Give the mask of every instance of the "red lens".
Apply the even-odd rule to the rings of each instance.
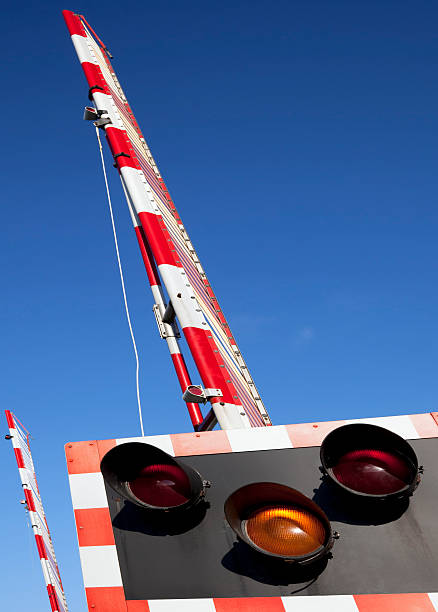
[[[191,489],[188,477],[184,470],[177,466],[165,464],[154,464],[143,468],[139,474],[134,480],[129,482],[129,486],[133,494],[140,500],[149,505],[156,507],[168,508],[181,505],[189,501],[191,497]]]
[[[381,495],[394,493],[402,489],[412,481],[412,471],[409,464],[398,455],[387,451],[370,449],[362,449],[349,452],[343,455],[332,469],[335,477],[342,485],[359,492],[368,494]]]

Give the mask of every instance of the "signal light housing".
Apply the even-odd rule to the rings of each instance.
[[[298,491],[284,485],[267,482],[248,484],[238,489],[227,498],[224,508],[226,518],[230,526],[239,538],[259,553],[301,565],[309,564],[326,556],[332,547],[336,535],[332,531],[330,523],[323,510],[311,500]]]
[[[158,448],[141,442],[130,442],[114,447],[103,458],[101,462],[101,471],[104,478],[111,488],[124,498],[145,509],[157,512],[165,512],[186,510],[197,504],[205,496],[205,488],[209,485],[196,470],[177,460]]]
[[[413,494],[421,479],[422,467],[418,467],[418,459],[411,445],[398,435],[384,428],[368,424],[355,423],[339,427],[328,434],[321,445],[320,452],[322,470],[331,481],[348,493],[363,498],[381,500],[404,499]]]

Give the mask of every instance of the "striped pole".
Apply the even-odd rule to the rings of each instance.
[[[80,61],[89,85],[89,92],[98,110],[106,112],[101,116],[110,118],[112,122],[104,126],[107,140],[129,197],[144,232],[189,347],[205,387],[211,389],[219,389],[221,394],[209,398],[220,426],[224,429],[251,427],[250,419],[241,403],[228,371],[220,355],[211,331],[199,306],[181,262],[175,255],[176,250],[159,210],[152,191],[143,172],[125,129],[99,65],[93,56],[87,42],[87,34],[79,16],[69,11],[64,11],[64,17]]]
[[[67,606],[59,572],[42,504],[39,494],[28,442],[24,441],[18,429],[14,415],[7,409],[5,413],[9,430],[9,435],[12,443],[25,498],[26,505],[40,560],[42,570],[52,612],[67,612]],[[56,590],[56,582],[58,582],[58,591],[61,597],[58,598]],[[44,527],[46,532],[46,543],[43,532]],[[31,481],[33,481],[34,491],[32,489]],[[26,451],[26,459],[22,453]]]
[[[133,208],[129,200],[128,194],[125,192],[128,206],[143,261],[146,271],[155,304],[158,308],[162,319],[166,309],[166,305],[160,279],[153,257],[151,250],[147,242],[143,229]],[[179,346],[178,340],[175,334],[174,326],[164,322],[165,338],[177,376],[180,385],[183,392],[192,384],[185,360]],[[196,431],[204,420],[198,404],[190,402],[186,403],[192,425]]]

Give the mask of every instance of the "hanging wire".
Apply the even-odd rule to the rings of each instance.
[[[126,315],[131,337],[136,361],[136,387],[138,408],[141,433],[144,437],[144,432],[140,394],[139,379],[139,358],[130,316],[128,305],[123,273],[120,256],[112,206],[105,165],[102,146],[98,127],[96,127],[96,134],[98,142],[104,177],[110,214],[117,258],[124,301]]]

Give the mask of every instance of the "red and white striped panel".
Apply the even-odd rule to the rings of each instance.
[[[52,612],[68,612],[67,605],[52,541],[46,519],[40,493],[38,487],[27,433],[13,413],[7,410],[5,412],[15,456],[22,485],[31,524],[33,531],[51,607]]]
[[[156,446],[173,456],[184,456],[300,447],[319,446],[326,435],[335,428],[350,422],[363,422],[384,426],[406,439],[438,437],[438,412],[412,415],[301,424],[237,430],[165,435],[70,443],[66,445],[66,456],[86,594],[90,612],[252,612],[256,609],[263,612],[438,612],[438,593],[390,594],[235,598],[221,598],[129,601],[125,598],[104,483],[100,470],[100,462],[106,452],[117,445],[134,441],[140,441]]]
[[[197,256],[167,191],[110,64],[82,18],[69,11],[63,12],[73,43],[86,76],[95,105],[111,119],[111,124],[105,126],[106,135],[123,183],[135,212],[141,224],[177,316],[205,387],[221,389],[223,396],[213,397],[211,401],[220,425],[224,429],[262,426],[271,424],[247,367],[230,331]]]

